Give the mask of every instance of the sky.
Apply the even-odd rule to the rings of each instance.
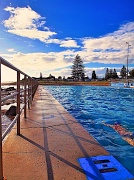
[[[82,58],[85,69],[85,75],[91,78],[93,69],[95,70],[97,77],[105,77],[106,68],[114,69],[114,67],[119,75],[124,64],[126,66],[128,50],[128,46],[127,41],[129,44],[129,52],[128,63],[129,71],[134,68],[134,0],[72,0],[74,1],[66,0],[48,0],[50,1],[42,0],[23,0],[19,1],[13,0],[0,0],[0,56],[27,74],[33,77],[40,77],[40,73],[42,73],[43,77],[47,77],[51,74],[56,77],[60,76],[71,77],[71,69],[74,59],[77,54]],[[2,66],[2,81],[8,81],[13,80],[17,74],[4,66]]]

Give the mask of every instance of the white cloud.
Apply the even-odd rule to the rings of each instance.
[[[12,48],[7,50],[9,51],[7,52],[15,53],[13,52],[17,52]]]
[[[60,42],[60,47],[74,47],[78,48],[80,46],[78,46],[76,41],[74,40],[63,40],[61,41]]]
[[[42,17],[30,8],[31,7],[19,8],[8,7],[4,10],[10,12],[10,18],[4,21],[3,22],[5,26],[8,30],[7,30],[8,32],[19,36],[26,37],[32,39],[37,39],[45,43],[52,43],[59,44],[61,48],[62,47],[67,47],[67,48],[71,47],[78,48],[77,42],[75,40],[68,38],[62,39],[64,40],[55,39],[51,38],[52,36],[57,34],[57,33],[50,30],[48,26],[47,28],[45,25],[44,17]],[[43,32],[42,30],[39,30],[39,28],[43,28]]]
[[[103,78],[105,76],[106,68],[104,67],[100,67],[96,68],[85,68],[85,72],[88,77],[91,78],[92,77],[92,73],[94,70],[96,74],[99,78]]]
[[[3,53],[2,57],[9,61],[12,64],[19,69],[20,69],[27,74],[31,76],[37,76],[40,72],[44,72],[48,73],[45,75],[47,76],[51,73],[57,71],[57,72],[59,71],[55,69],[63,69],[67,67],[65,66],[69,66],[73,64],[72,63],[70,60],[70,57],[72,53],[74,56],[74,52],[72,51],[62,51],[64,52],[54,53],[56,52],[44,53],[31,53],[25,54],[20,52],[15,54],[11,54],[5,55]],[[73,56],[72,60],[73,62],[73,58],[74,58]],[[68,59],[69,57],[69,61]],[[9,77],[10,79],[10,76]]]
[[[50,36],[55,35],[56,35],[56,33],[49,30],[49,28],[44,26],[45,24],[44,18],[42,17],[34,11],[29,7],[25,8],[18,8],[8,7],[4,9],[9,12],[10,12],[10,18],[4,21],[3,22],[5,26],[8,30],[6,30],[10,33],[15,34],[19,36],[25,37],[33,39],[38,39],[41,41],[46,42],[44,41],[50,37]],[[44,29],[43,31],[39,30],[40,26],[41,27]]]
[[[66,77],[71,76],[71,69],[70,67],[72,66],[75,55],[76,57],[76,52],[69,50],[67,51],[58,52],[40,53],[29,53],[25,54],[20,52],[15,54],[2,54],[2,57],[9,61],[9,62],[15,66],[20,69],[27,74],[31,76],[39,77],[40,72],[42,72],[43,76],[47,77],[50,73],[51,74],[57,77],[60,76],[64,76]],[[94,69],[98,77],[105,77],[106,67],[100,67],[96,68],[86,67],[86,63],[85,65],[85,69],[86,75],[88,75],[91,79],[92,72]],[[16,78],[15,73],[5,70],[3,70],[3,78],[1,79],[5,80],[5,79],[10,81],[15,78]],[[85,56],[82,56],[86,52],[81,52],[81,59],[82,58],[84,63],[85,63],[85,59],[83,57]],[[100,58],[99,61],[103,63],[103,62]],[[107,58],[107,63],[110,63],[110,60],[109,62]],[[118,70],[121,68],[116,68],[115,66],[116,70]],[[89,61],[86,61],[87,62],[90,62],[90,58],[89,57]],[[7,77],[7,73],[8,71],[8,75]],[[111,62],[112,64],[112,59]]]
[[[7,28],[12,29],[21,29],[19,30],[28,29],[36,29],[37,27],[36,21],[40,19],[40,15],[39,15],[29,7],[27,8],[18,8],[9,7],[5,8],[5,10],[10,12],[11,15],[9,19],[4,21],[4,24]]]
[[[129,56],[129,63],[134,63],[134,21],[121,26],[117,31],[98,38],[88,37],[78,39],[79,43],[81,40],[82,44],[81,49],[70,50],[58,52],[53,52],[45,53],[41,52],[29,53],[26,54],[21,52],[17,52],[12,48],[8,50],[9,54],[1,54],[2,58],[3,57],[15,66],[19,68],[23,71],[32,76],[39,76],[40,71],[41,72],[48,76],[50,73],[56,76],[66,76],[66,77],[71,75],[71,70],[67,67],[72,65],[75,55],[78,54],[80,55],[84,63],[95,62],[107,64],[107,63],[116,64],[126,64],[127,50],[127,46],[126,42],[129,42],[131,45]],[[4,9],[10,13],[9,19],[5,20],[4,24],[8,32],[19,36],[26,37],[32,39],[37,39],[47,44],[50,43],[58,44],[60,47],[75,48],[79,47],[76,39],[69,38],[61,39],[51,38],[57,33],[50,30],[50,28],[45,26],[45,18],[43,18],[29,7],[25,8],[18,8],[8,7]],[[92,70],[95,70],[97,75],[104,76],[105,67],[95,68],[86,68],[86,73],[91,77]],[[43,31],[41,29],[42,27]]]
[[[133,63],[134,63],[134,37],[134,22],[132,22],[125,25],[121,26],[122,27],[118,30],[103,37],[95,38],[83,38],[83,49],[82,54],[84,55],[85,53],[86,61],[90,62],[89,61],[108,63],[125,63],[127,54],[127,46],[126,42],[129,42],[131,45],[129,56],[130,62]]]
[[[55,34],[56,34],[56,33],[49,31],[40,31],[36,29],[25,29],[21,30],[19,29],[16,29],[12,30],[8,30],[9,33],[15,34],[20,36],[29,38],[34,39],[38,39],[43,42],[45,42],[45,40],[49,38],[51,36]]]
[[[17,79],[17,75],[16,71],[14,71],[10,69],[5,66],[2,65],[1,70],[1,82],[10,81],[16,81]]]
[[[129,23],[121,25],[122,26],[118,29],[120,30],[115,31],[113,34],[118,36],[119,35],[123,35],[127,33],[134,33],[134,22],[129,22]]]
[[[66,47],[69,48],[74,47],[72,48],[76,48],[80,47],[77,45],[77,41],[72,39],[69,39],[65,38],[65,40],[57,39],[50,39],[46,40],[46,43],[50,43],[59,44],[61,48],[62,47]]]
[[[57,77],[61,76],[63,79],[63,76],[66,78],[70,76],[71,76],[71,69],[69,68],[61,68],[63,69],[58,70],[60,69],[56,70],[56,68],[52,73],[51,70],[48,74],[48,72],[43,74],[45,78],[46,77],[50,74],[50,73],[56,77]]]

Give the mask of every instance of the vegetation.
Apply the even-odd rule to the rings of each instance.
[[[107,80],[113,78],[111,79],[115,79],[119,77],[118,76],[115,68],[113,71],[112,69],[108,69],[108,67],[105,74],[105,79]]]
[[[75,81],[84,81],[85,79],[85,75],[83,62],[80,57],[81,56],[77,55],[76,56],[73,63],[72,70],[72,79]]]
[[[134,69],[132,69],[129,74],[130,74],[130,77],[133,78],[134,78]]]
[[[42,73],[40,73],[40,80],[42,80]]]
[[[120,76],[118,76],[118,75],[115,68],[113,69],[111,69],[107,68],[105,73],[105,77],[103,78],[98,78],[98,76],[96,74],[95,70],[92,71],[92,75],[90,79],[89,78],[88,76],[85,76],[85,71],[84,67],[83,62],[80,56],[79,57],[78,53],[74,59],[73,64],[71,68],[72,72],[70,77],[65,78],[65,76],[60,76],[57,78],[54,76],[50,74],[48,77],[43,77],[41,72],[40,74],[40,77],[38,78],[33,77],[37,80],[38,80],[39,84],[48,85],[110,85],[110,81],[115,81],[117,80],[126,81],[127,71],[125,66],[123,65],[120,72]],[[129,72],[129,74],[128,79],[133,78],[134,78],[134,69]]]
[[[126,78],[126,75],[127,71],[125,66],[123,64],[122,70],[121,68],[120,74],[122,78]]]
[[[64,76],[59,76],[58,78],[54,78],[56,77],[50,74],[48,77],[43,77],[41,72],[40,71],[40,76],[39,78],[35,77],[32,77],[37,80],[39,84],[44,85],[78,85],[103,86],[108,86],[110,85],[110,81],[114,81],[121,79],[120,80],[125,82],[126,80],[127,71],[125,66],[122,67],[120,73],[120,78],[119,78],[117,74],[116,69],[111,69],[107,68],[105,73],[105,77],[103,78],[98,78],[94,69],[92,72],[92,76],[90,80],[89,77],[85,76],[85,72],[83,62],[80,56],[78,55],[77,54],[73,62],[72,68],[72,72],[71,77],[64,78],[66,77]],[[129,79],[131,83],[132,80],[130,79],[134,78],[134,69],[132,69],[129,73],[128,79]],[[15,82],[8,83],[10,82],[2,84],[3,85],[14,85],[17,83]],[[24,83],[24,79],[22,79],[21,82],[22,85]]]
[[[95,71],[95,69],[92,73],[92,78],[93,80],[97,79],[97,77]]]

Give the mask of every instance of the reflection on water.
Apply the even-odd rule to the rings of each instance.
[[[113,124],[116,122],[118,122],[130,132],[134,132],[134,89],[117,88],[111,87],[106,87],[84,86],[50,86],[46,87],[57,100],[75,117],[92,136],[114,156],[134,175],[134,147],[132,146],[122,139],[120,135],[111,128],[103,125],[103,121],[108,124]]]

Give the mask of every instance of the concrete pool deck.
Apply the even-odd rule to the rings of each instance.
[[[4,177],[8,180],[72,180],[82,180],[87,179],[81,168],[77,160],[78,158],[82,157],[86,157],[102,155],[109,155],[109,153],[87,132],[61,105],[56,99],[43,88],[43,86],[39,86],[35,94],[31,109],[27,111],[27,118],[23,118],[21,115],[21,135],[19,136],[16,135],[16,125],[12,130],[6,140],[3,144],[3,163]]]

